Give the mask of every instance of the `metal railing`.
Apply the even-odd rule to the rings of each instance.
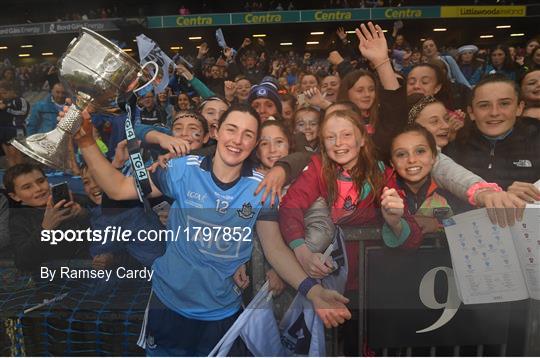
[[[524,303],[527,319],[514,321],[509,324],[507,339],[497,344],[478,342],[474,345],[436,346],[421,346],[415,345],[395,347],[388,346],[375,350],[375,355],[392,356],[503,356],[509,355],[531,356],[540,355],[540,301],[530,300]],[[369,249],[381,249],[385,247],[381,237],[381,230],[373,228],[361,228],[347,227],[343,229],[347,241],[356,241],[359,245],[359,263],[358,267],[359,287],[357,308],[358,312],[358,334],[357,351],[358,355],[370,354],[366,349],[369,344],[368,339],[367,313],[366,305],[368,288],[366,282],[367,254]],[[334,356],[343,356],[343,343],[338,336],[338,329],[332,329],[327,334],[327,354]],[[433,248],[444,249],[446,237],[442,234],[424,238],[423,248]],[[516,317],[511,317],[512,321]]]

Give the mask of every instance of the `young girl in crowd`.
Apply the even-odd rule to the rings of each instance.
[[[257,170],[263,174],[266,174],[274,165],[277,161],[290,153],[294,146],[294,144],[290,132],[282,121],[266,121],[261,126],[261,135],[256,153],[259,163]]]
[[[263,123],[260,129],[261,133],[259,143],[256,150],[256,155],[258,162],[257,171],[265,175],[274,165],[277,160],[289,154],[294,146],[293,140],[290,132],[284,123],[280,121],[271,120]],[[285,287],[285,284],[266,261],[262,248],[258,240],[254,240],[254,244],[250,268],[250,276],[248,277],[246,271],[246,266],[242,265],[235,273],[233,277],[237,286],[243,289],[247,288],[251,279],[254,295],[262,286],[269,279],[270,288],[274,296],[279,296]],[[274,301],[275,306],[281,310],[287,306],[281,307],[284,302],[291,302],[293,292],[289,292],[288,298],[281,298],[277,301]]]
[[[447,88],[448,84],[443,71],[441,71],[439,67],[427,63],[423,63],[414,67],[408,75],[407,78],[407,95],[416,94],[421,94],[425,96],[433,96],[444,102],[447,107],[449,105],[448,101]]]
[[[500,73],[505,75],[509,78],[514,81],[517,79],[517,71],[515,63],[512,60],[507,47],[502,45],[497,45],[491,50],[489,63],[485,66],[484,73],[485,75],[489,74]]]
[[[409,105],[408,124],[411,125],[415,123],[427,129],[435,139],[438,148],[444,148],[449,142],[450,127],[449,124],[449,114],[443,103],[432,96],[424,96],[420,94],[414,94],[407,97],[407,100]]]
[[[476,57],[476,53],[478,52],[478,47],[474,45],[467,45],[461,46],[458,50],[458,57],[457,62],[459,66],[461,71],[465,77],[472,86],[476,85],[479,81],[482,75],[483,62],[479,61]]]
[[[523,112],[523,117],[531,117],[540,120],[540,69],[530,71],[525,75],[521,81],[521,96],[525,104],[525,108]]]
[[[198,108],[198,112],[205,118],[208,124],[211,142],[215,144],[215,139],[217,128],[218,121],[222,114],[228,109],[230,105],[226,100],[221,97],[217,96],[212,96],[204,99],[200,104]]]
[[[535,48],[534,48],[531,54],[527,59],[525,63],[525,65],[529,71],[532,70],[539,70],[540,68],[540,46]]]
[[[398,176],[397,183],[404,197],[410,214],[414,216],[416,221],[422,229],[423,234],[439,232],[443,230],[442,220],[456,214],[457,210],[463,206],[452,194],[445,190],[441,189],[431,177],[431,172],[435,163],[438,152],[436,140],[432,134],[424,126],[417,124],[412,124],[394,138],[391,149],[391,164]]]
[[[280,94],[280,96],[282,107],[282,117],[285,122],[291,127],[293,127],[294,123],[293,122],[294,115],[296,108],[296,98],[290,94]]]
[[[187,93],[179,93],[177,97],[177,101],[175,107],[175,113],[177,113],[181,111],[187,111],[192,109],[193,105],[191,99]]]
[[[536,47],[540,47],[540,39],[537,37],[535,37],[527,41],[525,48],[525,55],[526,57],[530,57],[533,51]]]
[[[308,146],[305,146],[306,151],[314,152],[318,152],[319,148],[319,141],[318,134],[320,118],[321,114],[318,110],[312,107],[305,107],[297,110],[294,115],[294,134],[303,133],[307,141]]]
[[[338,101],[348,100],[354,103],[361,111],[361,120],[364,124],[368,124],[371,126],[368,130],[371,134],[378,117],[378,106],[376,84],[375,76],[371,72],[364,70],[356,70],[347,74],[342,81],[338,93]]]

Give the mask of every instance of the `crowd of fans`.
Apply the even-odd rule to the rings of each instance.
[[[147,337],[168,342],[170,350],[149,351],[158,354],[207,354],[212,345],[171,340],[165,333],[188,329],[181,316],[192,321],[222,323],[227,328],[238,314],[240,299],[233,287],[244,288],[268,279],[276,295],[288,284],[308,296],[315,306],[334,305],[323,318],[326,326],[335,326],[349,318],[342,295],[318,287],[310,278],[325,278],[335,268],[331,258],[320,260],[332,237],[324,237],[336,225],[380,228],[383,241],[390,248],[417,248],[426,234],[442,233],[441,220],[474,207],[487,207],[493,220],[504,226],[513,223],[520,207],[540,199],[540,191],[533,185],[540,177],[540,38],[531,38],[521,47],[496,46],[488,49],[472,44],[440,51],[441,45],[428,37],[419,45],[409,43],[400,32],[403,24],[398,22],[386,38],[375,24],[362,25],[355,36],[338,27],[336,44],[323,59],[308,53],[271,51],[261,39],[245,38],[237,49],[225,48],[216,59],[209,56],[209,45],[202,43],[196,55],[177,59],[166,90],[139,94],[134,120],[137,137],[151,173],[150,205],[156,210],[147,212],[137,198],[125,136],[126,115],[85,114],[83,129],[74,140],[71,171],[81,176],[86,196],[53,204],[46,173],[13,149],[8,140],[53,130],[65,111],[66,93],[61,83],[54,80],[54,69],[44,66],[5,68],[0,81],[0,143],[7,159],[0,215],[11,215],[1,223],[0,251],[12,255],[19,270],[31,271],[54,259],[91,258],[94,268],[113,267],[123,260],[154,268],[153,294],[147,324]],[[268,269],[258,278],[244,266],[251,258],[251,244],[229,260],[208,248],[212,259],[198,257],[191,243],[130,242],[86,247],[78,243],[61,243],[55,247],[40,241],[41,230],[100,229],[113,225],[133,230],[186,227],[186,209],[203,223],[229,219],[228,226],[245,219],[244,225],[256,226]],[[358,295],[358,244],[346,242],[350,271],[343,294],[351,299]],[[30,107],[21,95],[23,89],[40,88],[48,79],[51,94]],[[220,331],[209,339],[216,344],[224,330]],[[193,214],[195,207],[206,208],[203,214]],[[269,207],[280,199],[279,210]],[[327,215],[316,215],[323,208]]]

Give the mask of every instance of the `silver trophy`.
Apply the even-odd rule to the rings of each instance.
[[[151,84],[157,76],[159,68],[155,62],[149,62],[142,66],[117,46],[102,36],[86,28],[82,28],[78,37],[72,40],[68,48],[59,61],[59,73],[61,81],[70,95],[76,100],[54,130],[47,133],[39,133],[23,139],[13,139],[11,144],[26,155],[50,167],[64,171],[69,171],[69,146],[71,142],[70,138],[78,132],[82,123],[81,111],[88,106],[92,107],[92,112],[114,114],[121,112],[118,104],[126,101],[131,93]],[[154,74],[152,78],[145,69],[149,64],[154,66]]]

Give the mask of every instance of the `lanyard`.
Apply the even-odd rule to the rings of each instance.
[[[145,197],[152,192],[148,173],[140,151],[140,147],[136,139],[132,123],[132,116],[134,116],[134,108],[135,104],[133,100],[132,104],[127,103],[125,107],[126,109],[127,115],[125,123],[125,128],[127,143],[127,147],[131,164],[134,174],[138,196],[141,202],[145,203]]]

